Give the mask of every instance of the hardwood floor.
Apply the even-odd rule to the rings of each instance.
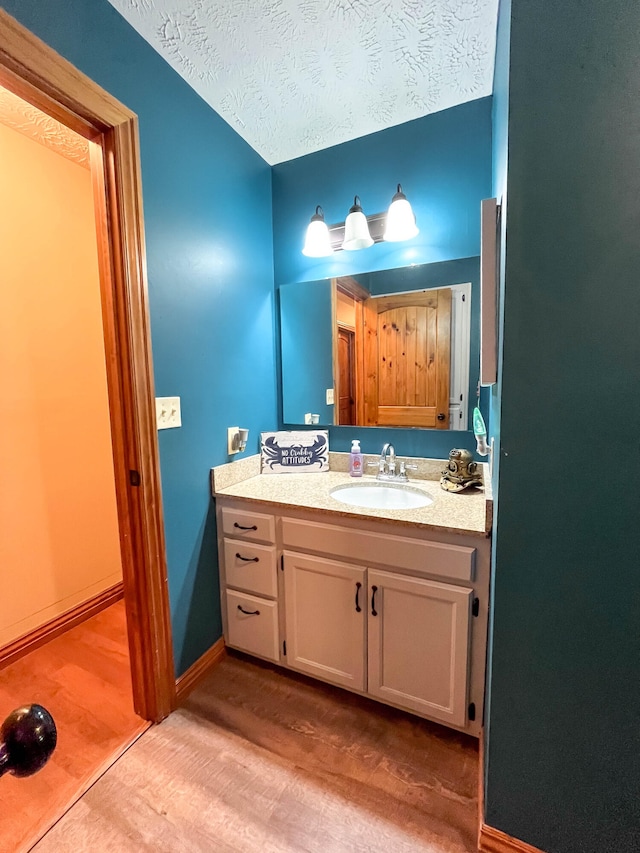
[[[11,664],[0,671],[0,720],[18,706],[35,702],[45,706],[55,719],[58,733],[58,745],[51,759],[42,771],[32,777],[19,780],[9,773],[0,779],[0,852],[9,853],[26,852],[83,792],[100,776],[113,760],[149,726],[133,712],[124,606],[121,601]]]
[[[476,740],[351,694],[230,654],[192,693],[184,707],[139,739],[36,846],[33,853],[77,853],[83,851],[130,853],[188,853],[192,851],[262,853],[466,853],[476,850],[478,757]]]

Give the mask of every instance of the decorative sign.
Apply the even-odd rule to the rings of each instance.
[[[312,472],[323,472],[329,470],[328,449],[328,431],[285,431],[261,433],[261,471],[266,474],[273,473],[289,473],[297,471]]]

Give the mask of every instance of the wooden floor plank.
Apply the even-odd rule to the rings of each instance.
[[[359,697],[239,656],[229,655],[192,693],[184,707],[142,736],[35,848],[33,853],[77,853],[83,851],[218,853],[374,853],[470,853],[476,849],[478,754],[475,740]]]
[[[119,602],[0,670],[0,718],[4,718],[14,708],[35,702],[43,705],[52,713],[58,730],[58,745],[49,763],[35,776],[23,780],[7,775],[0,780],[0,852],[11,853],[28,850],[93,783],[107,768],[148,726],[133,710],[124,603]]]

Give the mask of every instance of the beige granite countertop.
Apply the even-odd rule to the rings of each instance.
[[[492,502],[490,494],[485,494],[485,488],[474,488],[458,493],[449,493],[440,488],[439,480],[432,477],[447,464],[442,460],[425,460],[425,478],[411,478],[408,485],[426,492],[434,501],[426,507],[407,510],[390,510],[363,508],[343,504],[329,494],[335,486],[357,483],[376,483],[376,476],[368,475],[355,479],[341,469],[320,473],[297,473],[259,474],[259,457],[249,457],[242,460],[212,469],[212,489],[214,496],[235,497],[285,508],[308,508],[339,517],[364,517],[423,528],[458,533],[487,535],[491,531],[492,515]],[[340,459],[332,458],[331,468],[342,467]],[[335,457],[348,456],[348,454],[335,454]],[[489,476],[485,470],[485,483]]]

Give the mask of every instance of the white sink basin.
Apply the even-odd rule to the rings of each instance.
[[[359,483],[357,484],[348,484],[334,487],[330,493],[331,497],[345,504],[362,508],[381,509],[413,509],[427,506],[433,502],[432,498],[423,491],[404,484],[386,483]]]

